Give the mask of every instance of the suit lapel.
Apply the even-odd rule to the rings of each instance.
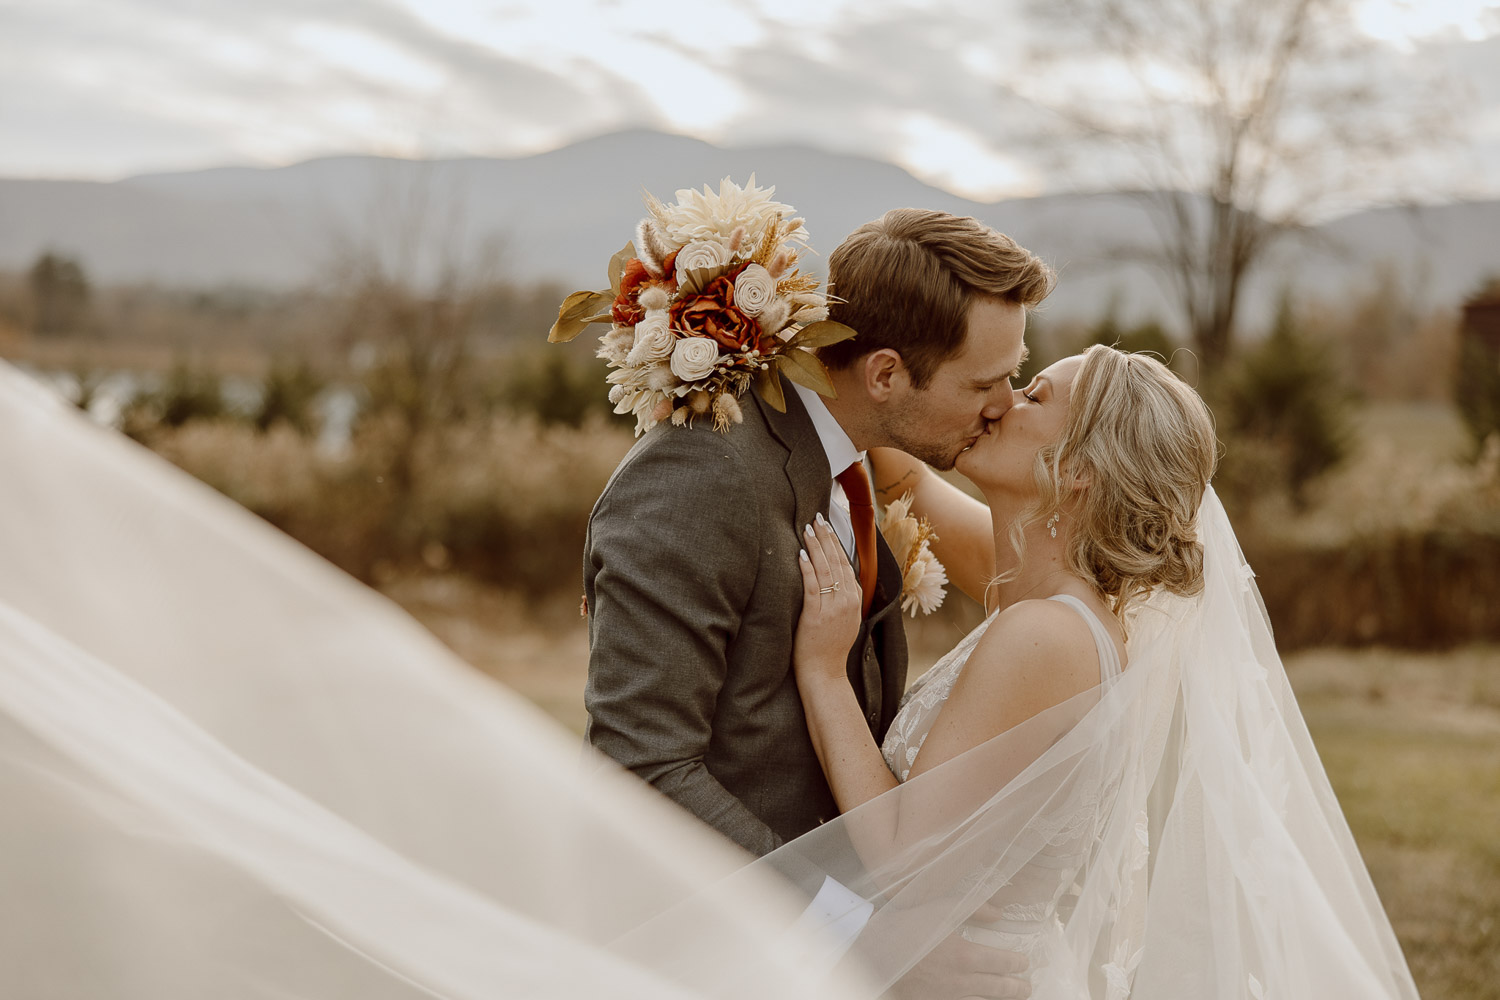
[[[831,476],[825,451],[805,407],[795,392],[785,391],[786,412],[777,411],[752,391],[755,404],[761,408],[768,430],[788,451],[785,468],[795,499],[795,531],[810,523],[818,513],[826,513],[831,497]]]
[[[785,391],[786,413],[777,411],[752,391],[755,405],[760,408],[769,432],[788,452],[785,469],[794,494],[795,518],[794,530],[799,531],[819,513],[827,513],[831,499],[832,475],[824,447],[797,393]],[[850,678],[863,692],[862,704],[888,719],[890,712],[884,710],[886,684],[882,671],[895,671],[904,680],[906,663],[882,665],[878,657],[866,658],[862,653],[875,639],[877,626],[884,622],[884,633],[896,628],[897,643],[903,643],[900,618],[901,570],[882,535],[877,534],[878,577],[876,601],[862,627],[860,638],[851,654]]]
[[[901,596],[902,582],[900,568],[883,535],[877,532],[878,577],[876,598],[869,617],[872,622],[893,612],[898,615]]]

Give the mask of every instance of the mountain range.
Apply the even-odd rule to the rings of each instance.
[[[1090,320],[1113,308],[1122,321],[1177,320],[1156,276],[1143,262],[1155,240],[1143,198],[1121,193],[1065,194],[982,203],[933,187],[890,163],[791,145],[727,149],[682,136],[639,130],[592,138],[547,153],[512,159],[405,160],[365,156],[328,157],[279,168],[231,167],[136,176],[113,182],[0,179],[0,269],[22,270],[46,248],[77,256],[96,282],[154,282],[162,285],[295,287],[326,281],[358,255],[378,253],[388,267],[414,275],[433,274],[447,262],[462,268],[491,260],[513,281],[551,281],[577,288],[604,287],[604,263],[634,232],[644,190],[670,201],[679,187],[755,176],[806,217],[814,248],[827,252],[848,232],[893,206],[920,206],[973,216],[1007,233],[1057,266],[1062,280],[1046,308],[1051,317]],[[1500,268],[1500,200],[1367,210],[1332,220],[1278,249],[1247,289],[1244,320],[1262,323],[1285,288],[1328,300],[1396,282],[1422,307],[1451,307]],[[812,256],[808,269],[822,273],[822,260]]]

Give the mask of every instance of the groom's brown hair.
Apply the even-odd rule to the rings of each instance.
[[[1032,308],[1052,290],[1054,274],[1042,260],[1001,233],[975,219],[926,209],[900,208],[858,228],[835,249],[829,259],[830,318],[852,327],[859,336],[818,350],[819,357],[832,368],[843,369],[872,351],[889,348],[900,354],[916,389],[924,388],[944,359],[960,351],[966,336],[969,310],[976,296],[990,296]]]

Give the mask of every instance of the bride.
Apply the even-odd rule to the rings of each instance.
[[[995,517],[898,455],[875,456],[881,484],[910,475],[917,502],[938,524],[950,573],[995,612],[915,688],[884,751],[844,730],[842,692],[828,664],[847,639],[849,574],[825,533],[809,539],[807,611],[797,661],[820,754],[845,813],[749,867],[627,775],[577,765],[578,747],[527,706],[475,675],[400,613],[216,494],[0,366],[0,964],[8,997],[248,997],[853,997],[920,993],[920,974],[953,935],[1029,956],[1032,996],[1101,998],[1415,997],[1412,981],[1297,710],[1247,567],[1207,480],[1213,452],[1196,397],[1150,360],[1101,349],[1050,368],[959,464],[991,500]]]
[[[882,747],[873,742],[843,665],[859,624],[858,580],[828,524],[810,524],[803,560],[804,602],[793,662],[813,742],[859,855],[874,869],[937,839],[985,842],[990,848],[936,849],[965,856],[962,886],[984,886],[986,903],[960,924],[963,937],[1025,955],[1035,997],[1415,996],[1415,990],[1306,736],[1228,525],[1209,487],[1217,448],[1210,415],[1198,396],[1158,360],[1097,345],[1038,374],[955,465],[986,497],[982,505],[900,451],[872,452],[877,489],[887,503],[911,491],[914,513],[931,518],[951,580],[990,611],[983,623],[911,687]],[[934,867],[954,867],[917,853],[877,879],[879,894]],[[921,795],[893,793],[924,782]],[[927,887],[930,901],[953,887]]]
[[[848,811],[981,745],[1054,707],[1092,693],[1091,701],[1120,678],[1128,659],[1125,623],[1141,599],[1159,587],[1189,597],[1203,590],[1203,551],[1194,526],[1215,462],[1216,444],[1210,416],[1197,395],[1153,358],[1096,347],[1050,366],[1016,394],[1012,407],[959,457],[956,468],[983,491],[988,506],[972,499],[910,457],[887,449],[874,452],[875,481],[885,502],[911,491],[913,513],[930,518],[953,583],[991,612],[962,643],[912,686],[882,746],[877,748],[859,724],[859,709],[840,664],[857,623],[858,605],[850,596],[853,572],[826,524],[809,525],[803,605],[794,664],[813,742],[841,810]],[[1034,986],[1041,990],[1061,925],[1060,906],[1116,800],[1090,787],[1092,806],[1037,849],[991,900],[997,920],[966,923],[965,936],[1023,953],[1028,960]]]

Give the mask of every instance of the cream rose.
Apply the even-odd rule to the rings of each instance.
[[[697,381],[706,377],[713,372],[718,362],[719,354],[719,346],[715,340],[703,337],[688,337],[677,341],[671,359],[671,371],[685,382]]]
[[[676,339],[670,328],[669,314],[664,310],[651,310],[635,327],[635,340],[626,360],[627,365],[634,366],[664,361],[673,355]]]
[[[753,317],[759,315],[774,299],[776,288],[776,281],[764,267],[758,264],[752,263],[744,268],[735,280],[734,293],[734,304],[741,312]]]
[[[718,267],[730,263],[731,255],[727,248],[718,242],[709,240],[695,240],[682,247],[675,260],[675,271],[680,274],[687,270]]]

